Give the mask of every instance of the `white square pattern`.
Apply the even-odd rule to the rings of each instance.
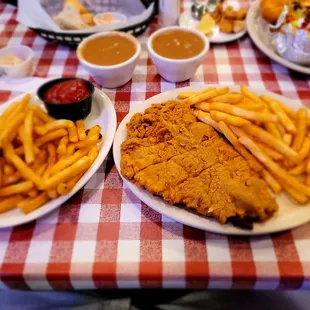
[[[228,242],[226,239],[222,239],[224,240],[208,240],[207,243],[207,249],[208,261],[213,262],[229,262],[232,260],[231,259]]]
[[[139,262],[140,260],[140,241],[138,240],[120,240],[118,241],[117,260],[119,262]]]
[[[162,243],[162,249],[163,261],[166,262],[185,262],[185,261],[184,240],[163,240]]]
[[[141,222],[141,204],[122,204],[121,209],[120,221],[123,222]]]
[[[79,263],[81,262],[86,263],[93,262],[94,260],[96,245],[96,241],[75,241],[74,244],[72,256],[71,261],[73,263]]]
[[[276,262],[277,260],[274,250],[274,247],[271,239],[263,239],[261,240],[252,240],[251,243],[252,250],[254,261],[259,262]]]
[[[31,241],[30,243],[26,261],[28,262],[26,263],[33,263],[48,262],[52,245],[52,241],[48,241],[44,240],[46,241]]]
[[[80,208],[79,217],[79,222],[88,223],[98,223],[100,218],[101,205],[99,204],[82,204]]]

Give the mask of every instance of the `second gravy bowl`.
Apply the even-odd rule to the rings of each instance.
[[[179,82],[187,80],[194,76],[198,68],[202,63],[209,49],[209,42],[203,34],[198,31],[194,29],[184,28],[177,26],[162,28],[158,30],[151,35],[148,40],[147,45],[148,52],[151,58],[155,65],[158,72],[162,77],[168,81],[173,82]],[[191,57],[187,58],[180,59],[168,58],[160,55],[154,50],[153,45],[153,39],[158,35],[162,33],[175,30],[187,32],[192,33],[200,38],[203,42],[204,46],[201,52]]]

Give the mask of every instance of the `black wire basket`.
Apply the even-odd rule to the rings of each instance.
[[[85,38],[97,32],[86,33],[58,32],[43,29],[39,28],[29,28],[48,41],[71,46],[75,47]],[[141,0],[146,8],[154,2],[154,8],[152,14],[145,20],[139,23],[126,27],[117,30],[127,32],[135,36],[138,36],[144,33],[147,28],[151,22],[153,20],[154,16],[158,14],[158,0]]]

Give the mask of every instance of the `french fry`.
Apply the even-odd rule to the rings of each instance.
[[[49,190],[48,189],[47,194],[50,199],[56,199],[58,196],[57,190],[55,189],[51,189],[53,190]]]
[[[60,138],[64,136],[68,135],[68,131],[65,129],[60,129],[50,132],[43,136],[35,140],[35,142],[34,142],[37,147],[39,147],[45,144],[58,138]]]
[[[199,110],[194,110],[193,113],[199,120],[209,125],[219,132],[221,132],[220,127],[219,129],[218,123],[211,118],[210,114]]]
[[[35,188],[33,189],[28,192],[28,196],[33,198],[38,196],[38,192],[39,193],[37,189]]]
[[[296,189],[291,187],[290,184],[286,184],[286,183],[282,181],[281,184],[282,186],[285,190],[296,202],[300,204],[304,204],[308,203],[309,199],[306,195],[302,194],[301,192]]]
[[[302,162],[293,168],[288,171],[290,175],[297,176],[303,174],[305,172],[307,164],[307,161],[304,161]]]
[[[36,127],[36,133],[43,135],[47,134],[48,132],[55,131],[59,129],[68,129],[74,126],[74,124],[72,121],[68,120],[60,119],[62,120],[56,120],[45,124],[45,125],[38,127]]]
[[[310,175],[308,172],[305,177],[304,182],[306,186],[310,186]]]
[[[297,133],[294,138],[293,141],[292,145],[292,149],[298,152],[299,152],[301,148],[305,138],[307,131],[307,117],[308,119],[307,110],[304,108],[300,108],[297,112],[297,118],[296,116],[297,126]]]
[[[11,143],[7,142],[5,142],[4,149],[4,154],[7,160],[10,161],[24,178],[31,181],[40,189],[42,185],[42,180],[27,166],[25,162],[18,157],[15,153]]]
[[[261,172],[263,178],[270,187],[275,194],[279,194],[282,190],[282,188],[278,181],[265,169],[264,168]]]
[[[94,145],[100,143],[102,139],[102,136],[100,132],[99,134],[88,137],[86,140],[75,143],[75,148],[78,149],[87,148]]]
[[[78,142],[77,128],[76,127],[74,123],[74,126],[73,126],[69,128],[68,129],[69,137],[69,141],[73,143]]]
[[[239,103],[238,102],[235,106],[242,109],[254,111],[260,111],[264,108],[264,104],[262,103],[259,104],[255,102],[255,103],[250,101],[248,98],[244,98],[244,100]]]
[[[11,135],[13,134],[17,134],[19,128],[23,122],[25,117],[25,113],[19,113],[12,121],[7,123],[5,129],[4,127],[2,131],[0,134],[1,145],[3,145],[4,141],[4,140],[9,139],[7,140],[12,141],[14,138],[15,137]]]
[[[44,192],[34,198],[30,198],[26,200],[20,201],[22,202],[17,203],[17,207],[25,214],[27,214],[37,209],[47,202],[49,199],[49,198],[46,192]]]
[[[270,108],[279,118],[280,123],[281,123],[286,130],[287,131],[290,133],[296,133],[296,127],[292,121],[286,113],[284,109],[282,108],[282,104],[277,101],[273,99],[268,96],[263,96],[261,97],[263,101],[268,103],[268,105]]]
[[[0,190],[0,197],[10,196],[13,195],[18,194],[25,193],[33,188],[33,183],[30,181],[25,181],[23,182],[5,187],[2,187]]]
[[[45,123],[47,123],[55,121],[55,119],[47,114],[40,106],[33,104],[28,104],[28,108],[34,112],[34,115],[40,119]]]
[[[282,136],[281,135],[276,125],[276,124],[268,122],[267,122],[263,124],[265,125],[264,126],[266,130],[267,131],[275,137],[275,138],[280,139],[281,139]]]
[[[249,121],[240,117],[235,116],[227,114],[222,112],[216,111],[212,111],[211,110],[210,115],[215,121],[220,122],[218,121],[223,121],[228,124],[231,125],[239,127],[250,123]]]
[[[84,156],[73,164],[60,172],[54,175],[48,179],[44,181],[43,188],[46,190],[52,189],[57,187],[59,184],[67,181],[83,171],[84,171],[90,167],[91,161],[87,156]]]
[[[93,145],[95,146],[92,146],[87,156],[90,158],[91,162],[91,164],[95,161],[99,154],[99,150],[97,145]]]
[[[44,179],[50,176],[50,172],[53,166],[55,165],[56,161],[56,149],[54,144],[53,143],[49,143],[47,146],[48,154],[48,164],[45,171],[43,175],[43,179]]]
[[[192,96],[198,95],[197,94],[197,92],[182,92],[178,94],[177,98],[180,99],[186,99]]]
[[[304,160],[309,154],[310,150],[310,138],[306,137],[304,140],[304,142],[301,149],[300,150],[298,154],[299,160],[300,161]]]
[[[278,120],[278,116],[274,115],[268,113],[252,111],[241,109],[237,107],[224,103],[217,102],[213,102],[210,107],[212,111],[213,110],[223,112],[237,116],[244,118],[248,120],[263,122],[277,122]]]
[[[310,156],[307,160],[306,172],[309,173],[310,173]]]
[[[23,125],[18,129],[18,137],[21,142],[24,143],[24,131],[25,129]]]
[[[69,193],[74,187],[76,184],[80,179],[83,176],[84,172],[82,172],[74,177],[69,181],[68,182],[59,184],[57,188],[57,193],[60,195],[65,195]]]
[[[279,123],[277,123],[275,124],[278,130],[281,135],[281,138],[286,132],[286,131],[284,127]]]
[[[34,162],[34,152],[33,137],[32,133],[33,129],[33,111],[29,110],[27,113],[24,123],[24,140],[23,140],[25,156],[25,160],[27,164],[30,164]]]
[[[246,97],[250,99],[251,101],[256,103],[258,104],[262,104],[262,102],[258,96],[252,92],[245,86],[241,86],[240,88],[241,94],[242,94]]]
[[[0,213],[3,213],[12,210],[12,209],[16,208],[17,203],[21,202],[24,199],[22,195],[15,195],[10,197],[9,197],[1,201],[0,202]]]
[[[195,107],[200,110],[207,112],[210,112],[210,108],[211,104],[207,102],[202,102],[197,104],[196,103]]]
[[[86,134],[87,136],[91,136],[97,134],[101,132],[101,127],[98,125],[95,126],[91,128],[86,130]]]
[[[10,176],[4,175],[3,176],[2,181],[2,185],[5,186],[7,186],[15,183],[19,181],[22,177],[20,173],[18,172],[16,172],[12,175],[8,175]]]
[[[5,175],[12,175],[15,173],[15,169],[11,166],[13,165],[7,164],[4,163],[3,166],[3,171]]]
[[[75,122],[75,123],[77,130],[77,134],[80,141],[86,140],[87,137],[86,137],[84,121],[83,120],[79,120]]]
[[[292,142],[293,138],[293,135],[291,134],[285,133],[287,134],[284,134],[282,138],[284,143],[288,146],[290,146]]]
[[[60,155],[65,155],[67,152],[67,147],[69,142],[69,138],[68,136],[64,136],[61,140],[59,144],[57,149],[57,153]]]
[[[308,197],[310,196],[310,187],[306,186],[294,177],[289,174],[271,159],[250,139],[246,137],[242,137],[238,139],[240,143],[244,145],[271,173],[279,179],[281,185],[283,185],[283,181],[287,185],[304,195]]]
[[[261,143],[256,141],[256,142],[261,149],[272,159],[277,161],[278,160],[279,160],[283,159],[283,155],[279,153],[265,144]]]
[[[4,159],[2,158],[0,158],[0,188],[2,187],[3,183],[3,179],[4,173],[3,169],[4,163]]]
[[[19,101],[11,104],[4,112],[0,117],[0,128],[3,129],[5,126],[7,120],[14,111],[16,111],[17,107],[21,104],[20,103]],[[2,130],[0,131],[2,132]]]
[[[247,151],[239,142],[237,138],[230,128],[222,121],[220,121],[218,125],[221,131],[230,142],[235,148],[240,155],[247,161],[249,165],[254,171],[259,172],[263,169],[260,163],[256,160],[254,156]]]
[[[205,92],[200,93],[194,96],[188,98],[183,101],[183,103],[191,106],[196,104],[207,100],[217,96],[222,95],[228,92],[229,91],[229,87],[225,87],[223,88],[214,90],[210,90]]]
[[[236,104],[242,101],[243,99],[243,95],[238,93],[225,93],[227,94],[217,96],[213,98],[211,98],[210,102],[220,102],[227,103]]]
[[[71,156],[65,158],[59,161],[51,168],[50,173],[51,176],[56,174],[60,172],[66,168],[73,164],[81,158],[85,156],[89,153],[90,148],[82,148],[84,149],[80,149]]]
[[[255,125],[251,124],[247,124],[242,127],[248,134],[258,139],[277,151],[281,154],[287,158],[291,159],[293,162],[298,163],[298,160],[299,161],[297,152],[296,152],[289,147],[282,141],[276,138],[266,131]]]
[[[45,124],[40,118],[35,115],[33,117],[33,124],[35,129],[37,126],[41,126]]]

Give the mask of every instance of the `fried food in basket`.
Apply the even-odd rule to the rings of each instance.
[[[98,145],[102,140],[101,129],[98,125],[85,131],[84,121],[80,120],[75,123],[68,120],[56,120],[51,117],[40,107],[31,103],[30,95],[26,94],[21,100],[10,105],[0,117],[0,214],[18,207],[25,214],[35,210],[50,200],[69,193],[84,174],[90,167],[98,155]]]
[[[223,102],[216,102],[216,97],[204,99],[201,103],[194,98],[201,98],[202,94],[197,93],[183,102],[195,101],[195,108],[193,112],[199,120],[209,125],[226,136],[236,150],[248,163],[267,183],[272,191],[277,195],[282,189],[297,203],[304,204],[309,202],[310,194],[309,180],[310,162],[309,118],[307,109],[301,107],[298,111],[294,111],[280,102],[266,95],[258,96],[252,92],[245,86],[241,86],[239,95],[242,109],[239,104],[227,99],[229,95],[229,90],[221,96]],[[257,105],[258,109],[252,109],[253,105]],[[207,106],[208,113],[204,112]]]

